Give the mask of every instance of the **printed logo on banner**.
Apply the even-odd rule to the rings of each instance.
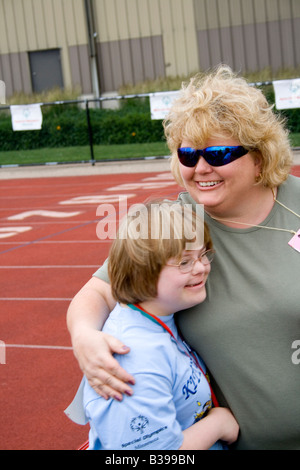
[[[277,109],[291,109],[300,107],[300,78],[289,80],[284,80],[274,81],[273,85],[275,93],[275,101]]]
[[[155,93],[150,96],[150,102],[151,118],[152,120],[159,119],[165,119],[169,112],[172,106],[174,101],[179,97],[180,91],[173,91],[171,92],[163,92]]]
[[[12,125],[13,131],[39,130],[42,128],[42,113],[40,104],[33,104],[29,105],[14,105],[10,107],[12,121]]]

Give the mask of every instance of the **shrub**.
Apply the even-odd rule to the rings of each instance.
[[[86,110],[70,104],[60,105],[43,106],[43,123],[41,131],[26,131],[12,132],[11,115],[4,110],[0,114],[0,150],[5,151],[12,150],[78,146],[89,145],[89,140]],[[149,98],[123,100],[119,110],[99,109],[90,109],[90,119],[92,127],[93,139],[94,144],[116,144],[139,143],[158,142],[163,140],[163,133],[162,120],[151,120]],[[295,109],[280,111],[286,117],[289,130],[293,133],[300,133],[300,109]],[[263,88],[269,103],[274,103],[274,95],[273,86]]]

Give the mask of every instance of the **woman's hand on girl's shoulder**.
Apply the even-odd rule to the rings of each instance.
[[[111,397],[121,402],[123,394],[132,395],[133,391],[128,384],[135,384],[134,377],[128,373],[120,366],[118,362],[113,356],[113,354],[126,354],[131,350],[120,341],[112,336],[92,328],[82,331],[80,336],[73,341],[74,354],[78,361],[81,369],[85,375],[91,387],[101,396],[106,399]]]

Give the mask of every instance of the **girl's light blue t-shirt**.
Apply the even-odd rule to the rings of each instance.
[[[182,431],[201,419],[211,407],[211,393],[206,377],[197,366],[179,337],[173,315],[162,318],[172,331],[178,343],[171,336],[161,325],[154,323],[136,311],[118,304],[110,315],[103,330],[121,340],[132,349],[129,354],[116,356],[119,364],[135,376],[136,384],[133,388],[135,394],[131,397],[125,396],[121,403],[112,399],[107,401],[98,395],[90,386],[86,379],[84,389],[84,408],[91,427],[89,437],[90,449],[109,450],[162,450],[179,449],[183,441]],[[223,449],[222,443],[217,442],[212,449]],[[205,365],[199,360],[203,370],[205,374]]]

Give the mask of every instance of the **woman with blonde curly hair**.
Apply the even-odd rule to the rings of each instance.
[[[287,179],[292,161],[292,157],[288,134],[283,125],[283,121],[273,113],[272,108],[260,90],[249,86],[244,79],[236,77],[228,67],[223,66],[217,69],[216,73],[208,76],[198,75],[192,79],[188,85],[183,87],[180,99],[176,102],[164,124],[168,144],[173,156],[171,166],[175,178],[180,185],[184,186],[180,171],[180,165],[177,156],[177,150],[187,136],[192,140],[197,148],[202,148],[211,136],[231,137],[260,158],[261,162],[260,173],[256,181],[266,186],[272,188],[277,186]]]
[[[300,449],[300,403],[299,399],[300,375],[294,357],[300,334],[299,321],[300,292],[297,286],[300,257],[300,179],[290,175],[292,160],[290,145],[282,120],[274,114],[262,93],[234,74],[228,66],[220,66],[211,73],[193,78],[190,83],[182,87],[180,98],[176,101],[164,124],[167,141],[172,154],[171,168],[176,181],[186,189],[177,199],[185,204],[202,204],[217,255],[207,285],[207,298],[203,303],[177,315],[178,324],[185,338],[204,360],[214,378],[221,404],[228,403],[240,426],[240,434],[235,449]],[[104,322],[110,308],[108,279],[104,265],[77,295],[69,309],[68,322],[76,355],[98,393],[109,396],[127,391],[133,377],[113,360],[110,352],[128,351],[123,344],[92,329]]]

